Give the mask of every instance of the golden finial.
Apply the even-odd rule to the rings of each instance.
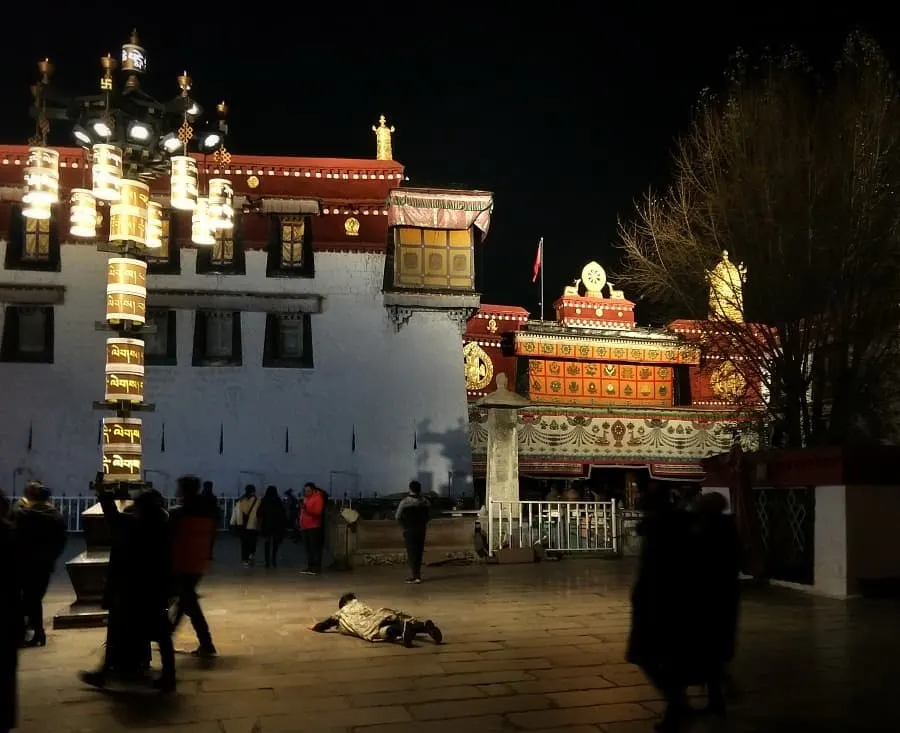
[[[192,81],[186,70],[176,78],[183,98],[187,97],[192,85]]]
[[[725,320],[737,323],[742,323],[744,319],[743,312],[743,285],[746,281],[747,270],[743,263],[736,265],[730,261],[728,250],[723,250],[721,254],[721,260],[711,271],[707,271],[706,276],[710,287],[709,298],[709,320]]]
[[[100,88],[104,91],[111,91],[113,87],[113,79],[112,72],[117,68],[117,61],[109,52],[106,56],[101,58],[101,68],[103,69],[104,73],[100,81]]]
[[[41,84],[45,85],[49,84],[51,76],[54,70],[54,67],[48,57],[38,62],[38,68],[41,75]]]
[[[394,126],[387,127],[385,115],[381,115],[379,119],[379,127],[372,126],[372,130],[376,135],[376,160],[393,160],[392,151],[392,140],[391,135],[396,131]]]

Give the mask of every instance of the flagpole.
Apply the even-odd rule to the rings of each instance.
[[[542,236],[540,242],[540,320],[544,321],[544,241]]]

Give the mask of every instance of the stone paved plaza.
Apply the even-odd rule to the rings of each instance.
[[[278,571],[237,567],[237,548],[230,539],[218,548],[216,566],[202,587],[203,601],[221,657],[210,663],[179,655],[179,689],[175,698],[161,699],[151,694],[104,693],[81,687],[75,671],[97,663],[104,635],[100,630],[54,631],[45,649],[26,649],[21,655],[22,733],[106,733],[135,729],[173,733],[276,733],[307,731],[338,733],[473,733],[480,731],[565,731],[569,733],[644,733],[662,708],[659,697],[637,669],[622,662],[629,624],[628,590],[635,565],[629,561],[580,559],[529,566],[451,566],[430,569],[422,586],[405,586],[403,568],[366,568],[314,578],[298,575],[292,546]],[[892,601],[829,601],[778,589],[759,589],[745,595],[737,675],[742,693],[725,727],[698,719],[690,730],[777,731],[897,731],[900,714],[897,665],[900,653],[900,605]],[[413,650],[307,631],[308,624],[330,614],[340,593],[350,589],[374,604],[395,605],[440,622],[447,642],[438,648],[426,641]],[[51,588],[46,609],[50,615],[72,599],[67,580],[61,573]],[[187,648],[195,644],[188,624],[180,630],[176,645]]]

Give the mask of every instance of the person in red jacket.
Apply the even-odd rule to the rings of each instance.
[[[211,657],[216,655],[208,624],[199,603],[197,587],[208,567],[216,524],[216,518],[212,513],[209,502],[204,500],[200,492],[201,486],[200,479],[195,476],[182,476],[177,483],[177,497],[180,504],[169,512],[169,525],[172,541],[173,572],[177,597],[173,625],[174,631],[185,614],[189,617],[200,644],[192,653],[196,656]]]
[[[313,482],[309,482],[304,485],[304,496],[301,506],[299,520],[299,526],[304,538],[304,543],[307,560],[307,567],[304,573],[315,575],[321,573],[323,547],[324,543],[324,527],[323,520],[326,501],[325,494]]]

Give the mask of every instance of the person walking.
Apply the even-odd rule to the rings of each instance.
[[[200,480],[195,476],[182,476],[177,483],[177,495],[178,505],[169,513],[169,525],[172,542],[173,573],[176,598],[172,624],[174,633],[185,614],[189,617],[200,645],[191,653],[195,656],[212,657],[216,655],[208,624],[199,602],[197,588],[208,567],[210,557],[209,552],[216,526],[209,504],[200,491]]]
[[[259,534],[264,540],[264,556],[266,568],[277,568],[277,554],[285,534],[287,522],[285,506],[274,484],[267,487],[259,508],[258,517]]]
[[[12,508],[11,518],[16,530],[15,535],[18,548],[19,569],[22,586],[22,607],[27,620],[26,633],[31,631],[31,637],[25,642],[25,646],[40,647],[46,646],[46,635],[43,623],[43,600],[57,561],[66,544],[66,526],[64,518],[51,501],[50,491],[39,482],[30,480],[25,486],[22,499]]]
[[[424,554],[427,527],[430,517],[430,506],[427,500],[421,496],[422,488],[420,482],[414,480],[409,483],[408,494],[399,504],[395,515],[402,528],[411,575],[406,582],[410,584],[421,584],[421,570]]]
[[[256,495],[256,487],[252,484],[246,486],[243,495],[236,508],[235,517],[240,538],[241,550],[241,562],[247,568],[254,563],[258,538],[258,519],[259,501]]]
[[[9,520],[10,502],[0,491],[0,556],[6,560],[0,564],[0,733],[9,733],[17,725],[17,668],[19,648],[24,638],[24,614],[21,601],[20,571],[19,564],[15,559],[17,544],[15,540],[15,529]]]
[[[324,525],[325,495],[313,482],[307,482],[304,486],[304,497],[300,508],[299,526],[303,536],[307,559],[307,568],[302,573],[316,575],[321,573],[324,538]]]
[[[214,483],[208,480],[203,482],[202,489],[200,496],[204,503],[206,504],[209,515],[213,518],[215,530],[211,538],[210,553],[209,560],[213,561],[213,551],[218,531],[221,527],[221,512],[219,506],[218,499],[214,492]]]

